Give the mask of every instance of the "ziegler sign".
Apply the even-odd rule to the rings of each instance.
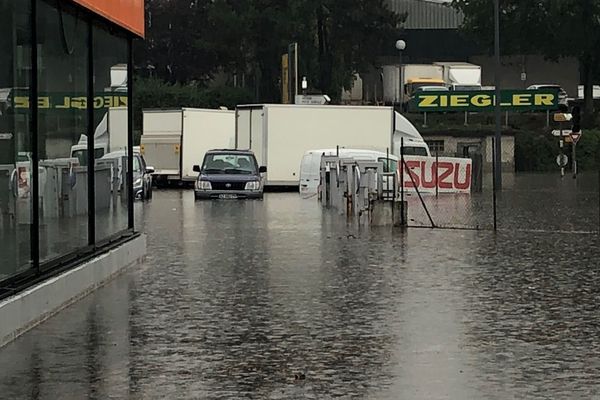
[[[460,158],[439,158],[437,163],[435,158],[430,157],[406,156],[404,158],[407,167],[404,171],[404,188],[408,191],[415,191],[416,186],[421,193],[435,193],[437,188],[439,193],[470,193],[472,181],[472,160]],[[400,176],[402,176],[402,170],[399,168]]]
[[[494,91],[473,91],[457,92],[451,91],[435,92],[422,92],[415,95],[410,104],[410,109],[419,112],[473,111],[493,111],[495,107],[495,100],[496,96]],[[554,110],[558,109],[558,90],[527,90],[517,91],[509,90],[501,92],[501,106],[503,110],[529,111],[540,110]]]
[[[47,110],[65,111],[68,110],[83,110],[87,109],[87,96],[78,96],[58,95],[54,94],[53,96],[45,95],[38,96],[38,106],[40,111]],[[93,105],[95,109],[102,109],[116,107],[128,107],[128,99],[127,94],[103,93],[95,95]],[[12,105],[16,111],[23,110],[28,110],[30,105],[30,100],[28,96],[17,96],[12,98]]]

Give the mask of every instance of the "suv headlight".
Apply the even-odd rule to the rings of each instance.
[[[245,190],[251,190],[255,191],[260,189],[260,181],[250,181],[252,182],[247,182],[245,186]]]
[[[210,182],[208,181],[200,181],[200,180],[196,182],[196,188],[199,190],[212,190],[212,186]]]

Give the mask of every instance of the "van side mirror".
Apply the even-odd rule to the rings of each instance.
[[[152,166],[146,166],[146,173],[151,174],[153,174],[155,172],[155,168]]]
[[[260,166],[259,169],[259,173],[266,173],[267,171],[267,167],[265,166]]]
[[[194,165],[193,167],[193,171],[199,173],[201,172],[200,166],[198,165]]]

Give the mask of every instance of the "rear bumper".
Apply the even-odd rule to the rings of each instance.
[[[261,191],[212,191],[201,191],[195,190],[195,199],[200,200],[219,199],[225,196],[232,198],[243,199],[263,199],[263,192]]]

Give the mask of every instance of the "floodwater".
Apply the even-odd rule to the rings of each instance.
[[[514,231],[403,230],[358,228],[330,211],[323,211],[315,200],[301,200],[297,194],[267,194],[264,201],[231,201],[195,202],[190,191],[157,191],[152,202],[137,205],[137,216],[148,236],[148,258],[143,265],[131,268],[121,277],[0,350],[0,399],[9,399],[371,399],[600,399],[600,283],[599,242],[597,235]],[[530,211],[535,214],[539,205],[534,202]]]

